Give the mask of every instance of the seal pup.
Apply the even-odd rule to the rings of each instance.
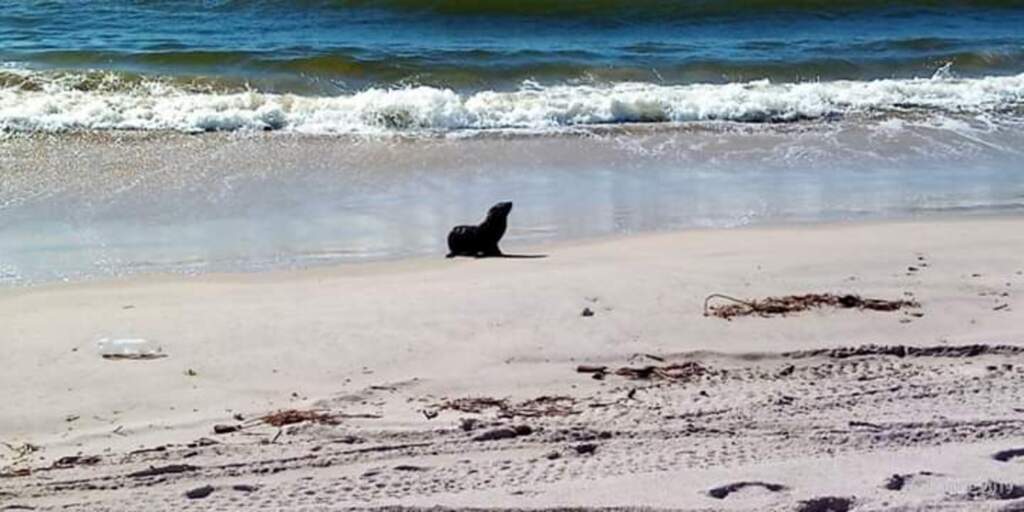
[[[497,203],[490,208],[484,221],[478,225],[462,225],[454,227],[450,232],[447,239],[449,252],[446,257],[451,258],[457,256],[503,256],[498,244],[507,229],[507,218],[514,204],[510,201]]]

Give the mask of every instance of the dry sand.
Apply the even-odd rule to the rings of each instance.
[[[411,507],[646,507],[693,510],[1024,510],[1024,454],[1024,406],[1024,312],[1016,293],[1024,284],[1024,218],[998,218],[681,232],[508,250],[548,254],[544,259],[425,259],[291,272],[197,277],[166,276],[0,290],[0,332],[4,366],[0,379],[0,509],[146,510],[327,509],[397,505]],[[892,312],[822,309],[780,317],[742,317],[729,321],[702,315],[702,301],[714,292],[749,298],[812,292],[834,292],[919,301],[921,308]],[[102,337],[149,339],[161,345],[167,357],[143,361],[102,359],[95,344]],[[258,421],[267,412],[317,409],[333,419],[274,427]],[[615,369],[675,366],[635,379]],[[576,371],[578,365],[608,366],[602,380]],[[246,426],[240,432],[213,434],[216,424]]]

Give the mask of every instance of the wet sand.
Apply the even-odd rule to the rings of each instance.
[[[520,508],[641,506],[689,510],[830,510],[826,505],[862,510],[1007,510],[1024,498],[1024,401],[1024,320],[1016,291],[1024,284],[1024,221],[1016,217],[686,231],[548,244],[509,243],[508,252],[548,255],[541,259],[418,259],[255,274],[158,276],[0,291],[6,370],[0,376],[6,398],[0,406],[0,499],[5,505],[92,510],[211,510],[256,507],[290,510],[380,506],[516,507]],[[745,316],[728,321],[702,315],[704,297],[716,292],[747,299],[813,292],[854,293],[867,297],[915,300],[921,307],[889,312],[823,308],[780,317]],[[101,337],[143,337],[162,345],[166,358],[138,361],[105,360],[95,350]],[[258,419],[280,409],[316,410],[321,419],[274,427]],[[578,371],[580,365],[608,367],[600,379]],[[243,426],[241,431],[215,435],[214,425]]]

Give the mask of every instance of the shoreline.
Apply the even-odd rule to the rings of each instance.
[[[132,286],[144,284],[171,284],[177,282],[215,283],[302,280],[308,280],[341,275],[375,275],[433,269],[448,262],[443,251],[433,255],[416,254],[329,262],[292,267],[226,271],[166,272],[159,271],[131,273],[121,276],[95,276],[63,281],[47,281],[36,283],[17,283],[0,287],[0,301],[19,292],[56,291],[70,287],[114,287],[124,285]],[[954,224],[992,221],[1005,223],[1024,219],[1024,209],[1021,214],[1001,212],[934,212],[887,218],[773,221],[725,227],[694,226],[631,232],[618,232],[544,241],[537,243],[521,240],[503,241],[501,245],[508,254],[543,254],[560,249],[582,250],[588,247],[648,240],[723,232],[804,231],[810,232],[849,228],[863,228],[939,223]],[[471,258],[456,258],[463,261]]]
[[[793,459],[786,487],[857,494],[862,502],[879,504],[877,473],[866,477],[853,468],[848,484],[812,478],[833,459],[865,462],[884,453],[896,473],[934,457],[971,457],[968,469],[903,496],[936,504],[935,486],[954,486],[961,494],[989,478],[1007,480],[1006,465],[984,462],[983,454],[1024,444],[1024,422],[1012,397],[1024,388],[1024,368],[994,346],[1024,347],[1024,307],[1017,307],[1017,289],[1024,285],[1024,218],[1002,217],[685,231],[536,246],[521,251],[547,253],[545,259],[416,259],[296,271],[140,279],[0,290],[0,315],[8,319],[7,370],[0,379],[10,398],[0,407],[0,441],[41,448],[16,462],[10,451],[0,452],[0,469],[30,468],[29,476],[0,478],[0,491],[44,509],[78,502],[115,511],[141,480],[116,476],[176,461],[206,469],[172,477],[146,492],[181,506],[183,492],[211,480],[219,490],[207,507],[233,496],[224,486],[254,482],[263,489],[253,499],[279,490],[281,507],[320,504],[320,498],[285,500],[311,476],[318,486],[355,477],[355,486],[332,496],[334,504],[596,506],[636,504],[670,506],[672,497],[651,490],[683,474],[691,476],[684,508],[717,508],[698,488],[712,481],[775,475],[770,449]],[[704,297],[716,292],[746,298],[825,292],[919,301],[921,314],[817,309],[784,317],[723,319],[701,316]],[[238,435],[214,436],[210,428],[290,408],[356,415],[335,425],[303,423],[281,429],[283,437],[267,445],[276,430],[258,426]],[[694,362],[711,373],[683,382],[636,382],[614,375],[597,381],[575,371],[577,365],[627,366]],[[503,418],[494,408],[458,413],[442,405],[460,397],[493,397],[517,404],[543,397],[569,397],[571,415]],[[100,358],[94,344],[99,337],[147,338],[161,345],[167,357],[148,361],[111,361]],[[946,349],[978,344],[977,355],[895,358],[868,350],[854,359],[838,359],[822,349],[886,345]],[[539,433],[497,444],[464,443],[463,418],[494,426],[526,423]],[[209,473],[226,464],[257,470],[268,457],[294,457],[320,445],[312,460],[335,460],[327,466],[286,463],[280,473]],[[875,436],[872,429],[853,429],[844,446],[824,432],[853,421],[906,430],[938,407],[946,415],[897,436]],[[782,507],[810,497],[805,493],[744,492],[736,510]],[[382,487],[361,487],[359,475],[381,465],[426,466]],[[55,490],[46,475],[116,478],[124,488]],[[822,431],[791,427],[797,443],[773,444],[770,425],[788,421],[819,425]],[[43,471],[62,457],[100,454],[100,464]],[[610,440],[565,440],[561,429],[612,432]],[[565,454],[546,462],[543,455],[590,442],[600,446],[594,455]],[[762,455],[706,460],[732,442]],[[380,455],[360,450],[396,443],[430,443],[435,448],[406,448]],[[615,466],[642,473],[645,484],[633,490]],[[879,397],[836,408],[834,393]],[[458,468],[470,468],[499,482],[492,490]],[[731,436],[686,431],[695,427],[742,431]],[[791,411],[775,401],[793,396],[807,404]],[[531,467],[576,469],[540,478]],[[637,385],[643,402],[621,401],[623,393]],[[918,380],[923,389],[976,391],[914,395]],[[510,459],[512,480],[500,478],[499,460]],[[794,365],[798,379],[767,378]],[[200,449],[185,446],[203,437],[217,443]],[[331,444],[352,435],[369,444]],[[953,471],[955,465],[936,462],[931,471]],[[682,450],[672,464],[658,454]],[[401,481],[420,482],[402,492]],[[745,430],[744,421],[768,430]]]
[[[444,235],[454,225],[476,222],[495,201],[515,201],[506,243],[525,245],[614,234],[766,223],[902,218],[918,215],[986,214],[1024,211],[1024,183],[1013,164],[1020,130],[984,130],[977,126],[880,125],[875,128],[839,123],[820,129],[796,130],[769,128],[738,132],[653,132],[594,136],[436,140],[330,139],[264,135],[237,138],[229,135],[149,137],[48,137],[5,140],[0,155],[0,281],[9,284],[111,276],[151,271],[200,272],[245,271],[433,254],[444,250]]]

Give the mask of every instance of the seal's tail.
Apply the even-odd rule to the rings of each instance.
[[[453,258],[457,255],[453,252],[449,253],[444,257],[449,258]]]

